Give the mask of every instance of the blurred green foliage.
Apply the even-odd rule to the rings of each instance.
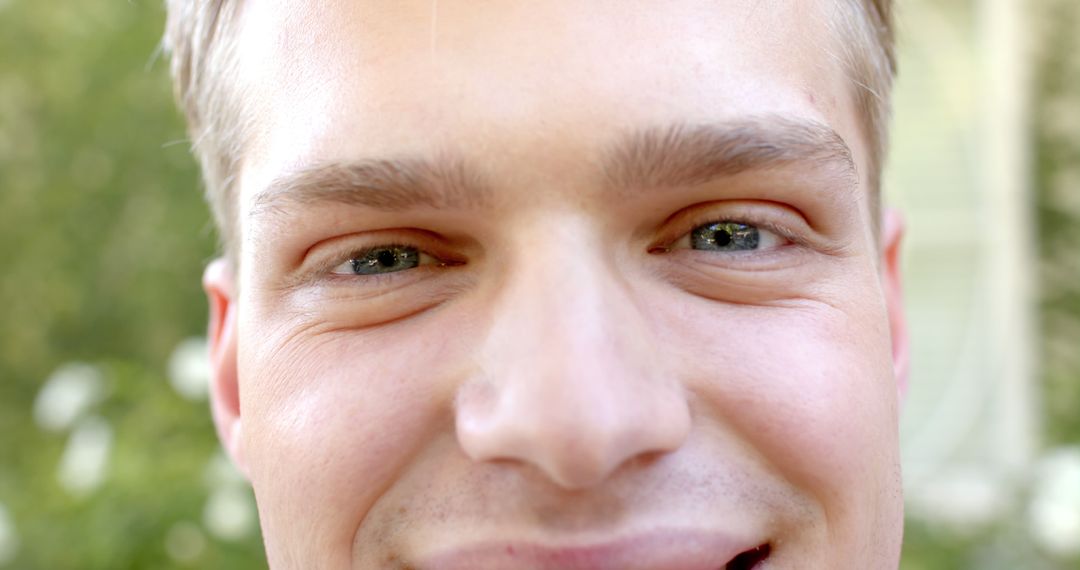
[[[1047,409],[1046,429],[1050,442],[1076,445],[1080,440],[1080,290],[1080,55],[1080,7],[1072,0],[1043,1],[1036,23],[1036,103],[1033,110],[1034,169],[1040,249],[1040,312],[1042,323],[1041,359]]]
[[[184,399],[168,385],[166,367],[170,353],[183,339],[203,333],[206,309],[199,287],[200,271],[214,251],[214,237],[180,119],[172,103],[166,63],[157,50],[164,16],[160,2],[87,0],[76,3],[0,0],[0,300],[0,501],[13,519],[20,545],[8,567],[23,569],[265,568],[258,529],[241,538],[219,538],[203,529],[206,506],[215,486],[206,474],[218,451],[205,402]],[[1042,253],[1043,360],[1049,413],[1047,427],[1052,443],[1076,442],[1080,429],[1080,349],[1080,260],[1075,249],[1080,240],[1080,138],[1080,67],[1076,34],[1079,10],[1068,0],[1049,1],[1039,32],[1045,45],[1036,62],[1038,96],[1034,128]],[[67,491],[55,477],[68,435],[41,430],[33,419],[33,403],[44,380],[63,363],[90,362],[103,372],[107,396],[92,409],[111,426],[114,435],[106,476],[100,487],[85,495]],[[961,537],[913,521],[907,531],[905,570],[976,568],[985,557],[1027,552],[1000,538],[1011,534],[1009,527]],[[196,559],[185,561],[169,555],[166,545],[178,528],[203,533]],[[1025,568],[1055,567],[1032,553]]]
[[[215,249],[211,223],[198,191],[197,170],[189,154],[180,116],[173,109],[166,62],[157,51],[165,13],[160,2],[0,2],[0,281],[0,501],[14,521],[21,547],[9,567],[24,569],[181,568],[166,555],[165,542],[169,530],[180,521],[200,521],[211,489],[204,482],[204,468],[218,450],[206,403],[186,401],[167,385],[165,367],[170,353],[182,339],[205,331],[205,307],[199,284],[201,269]],[[106,477],[101,487],[84,498],[65,492],[55,476],[66,437],[36,428],[31,406],[44,379],[62,363],[81,360],[101,367],[109,396],[95,409],[115,433]],[[265,567],[257,533],[240,542],[209,540],[196,566],[210,568]]]

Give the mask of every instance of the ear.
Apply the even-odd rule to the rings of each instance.
[[[881,276],[890,326],[894,371],[899,399],[902,406],[907,392],[910,361],[909,335],[903,301],[901,259],[901,244],[905,229],[904,219],[898,210],[887,208],[883,214],[881,253]]]
[[[227,260],[219,258],[208,264],[203,276],[203,287],[208,297],[210,315],[208,332],[211,372],[211,383],[210,390],[212,414],[218,436],[224,448],[238,469],[247,476],[242,446],[240,409],[237,364],[237,302],[233,268]]]

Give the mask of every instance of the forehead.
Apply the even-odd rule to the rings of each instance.
[[[281,2],[245,3],[238,35],[239,83],[250,123],[241,173],[241,202],[247,204],[276,177],[312,164],[376,156],[389,157],[448,152],[482,164],[506,178],[537,178],[554,171],[566,175],[589,167],[583,158],[619,129],[730,120],[748,116],[773,115],[803,118],[829,125],[846,140],[859,164],[866,164],[846,79],[833,56],[830,20],[837,5],[827,0],[668,1],[532,2],[494,0],[480,4],[433,0]]]

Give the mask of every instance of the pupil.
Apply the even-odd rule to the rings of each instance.
[[[397,256],[392,251],[388,250],[380,250],[376,256],[376,260],[380,266],[386,267],[390,267],[395,264],[397,260]]]
[[[719,229],[714,232],[713,237],[717,245],[722,247],[730,244],[732,239],[732,234],[725,229]]]

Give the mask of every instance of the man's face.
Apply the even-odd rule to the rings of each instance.
[[[869,204],[867,145],[849,81],[838,65],[834,2],[506,2],[347,1],[245,3],[240,19],[237,86],[254,121],[239,179],[240,258],[234,286],[228,269],[216,264],[205,278],[214,304],[215,414],[223,439],[254,485],[269,559],[274,568],[694,568],[762,568],[896,568],[902,523],[894,354],[900,345],[889,292],[896,265],[879,261],[896,243],[897,231],[877,240]]]

